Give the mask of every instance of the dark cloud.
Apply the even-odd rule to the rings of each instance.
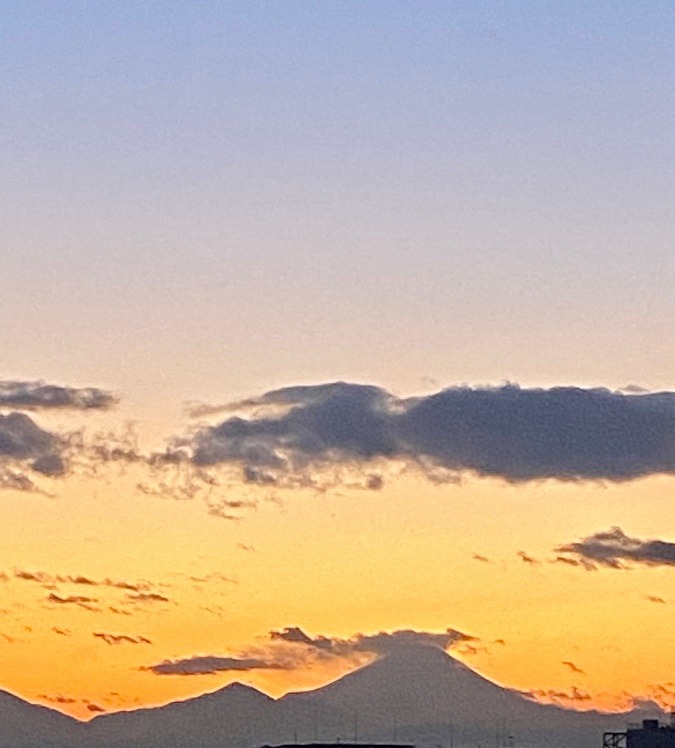
[[[284,388],[232,406],[231,410],[248,410],[247,417],[233,415],[217,425],[200,427],[193,435],[176,441],[173,447],[199,467],[234,465],[241,467],[248,482],[306,485],[311,470],[366,463],[374,459],[415,463],[432,479],[443,469],[446,478],[463,470],[516,482],[542,479],[623,481],[658,473],[675,473],[675,393],[638,393],[568,387],[545,389],[524,389],[514,385],[491,388],[453,387],[425,397],[401,399],[375,386],[340,383]]]
[[[570,661],[563,661],[562,664],[570,669],[570,671],[579,674],[585,674],[583,670],[580,668],[574,663]]]
[[[375,634],[365,634],[359,633],[348,639],[335,638],[323,636],[311,637],[298,627],[287,627],[279,631],[272,631],[269,636],[272,641],[282,641],[305,646],[323,653],[343,657],[361,653],[374,654],[380,656],[412,647],[431,646],[446,650],[452,646],[462,643],[477,641],[477,638],[451,628],[440,633],[410,630],[399,630],[392,632],[382,632]]]
[[[525,563],[529,565],[536,565],[540,563],[540,562],[520,549],[517,554],[520,559]]]
[[[665,600],[661,597],[652,595],[648,595],[647,594],[646,599],[651,602],[661,604],[665,604]]]
[[[279,631],[274,631],[270,632],[270,639],[274,641],[284,641],[306,645],[323,651],[330,652],[346,642],[345,640],[333,639],[328,637],[320,636],[313,638],[308,635],[298,627],[287,627]]]
[[[150,582],[131,582],[123,580],[117,580],[106,578],[102,580],[98,580],[82,575],[72,575],[52,574],[42,571],[32,571],[20,569],[14,569],[13,573],[15,578],[24,581],[30,581],[38,583],[44,586],[53,586],[58,584],[75,585],[80,585],[92,587],[107,587],[135,592],[146,590],[150,587]]]
[[[38,473],[52,477],[63,475],[67,471],[63,455],[65,443],[63,438],[41,428],[26,414],[14,412],[6,415],[0,414],[0,474],[5,474],[5,481],[11,481],[9,476],[14,475],[15,482],[20,483],[22,479],[21,474],[13,471],[19,466],[25,466]],[[22,487],[18,485],[9,487]]]
[[[389,633],[365,634],[359,633],[348,639],[323,636],[311,636],[298,627],[293,626],[269,633],[269,643],[265,646],[225,657],[208,655],[200,655],[181,659],[167,660],[152,666],[141,668],[157,675],[201,675],[219,672],[261,669],[290,670],[316,664],[317,660],[340,658],[354,662],[363,663],[378,657],[409,649],[432,646],[445,650],[453,646],[477,640],[477,638],[452,629],[440,633],[409,630],[400,630]]]
[[[59,694],[53,695],[39,694],[38,698],[54,703],[63,704],[75,704],[78,700],[72,697],[66,696]]]
[[[48,602],[60,605],[76,605],[90,609],[91,605],[98,602],[96,599],[84,596],[73,595],[64,597],[52,592],[46,599]]]
[[[174,660],[167,660],[152,666],[141,668],[157,675],[180,675],[184,676],[201,675],[208,675],[220,672],[237,671],[246,671],[258,669],[282,669],[280,664],[255,658],[245,658],[210,656],[206,655]]]
[[[113,394],[97,388],[77,388],[53,385],[42,382],[8,381],[0,380],[0,410],[12,410],[0,415],[0,488],[32,492],[46,493],[35,480],[36,476],[59,477],[66,475],[73,466],[79,466],[76,456],[88,463],[95,464],[95,446],[86,445],[81,431],[60,434],[49,431],[38,425],[25,411],[70,410],[76,411],[108,409],[117,402]]]
[[[585,568],[590,569],[602,566],[617,569],[627,568],[632,565],[659,566],[675,566],[675,543],[661,540],[644,540],[629,537],[618,527],[614,527],[607,531],[596,533],[579,541],[557,547],[556,552],[560,554],[566,554]]]
[[[10,408],[18,410],[62,409],[85,410],[92,409],[103,410],[112,407],[116,402],[116,398],[110,393],[100,389],[91,387],[83,388],[77,388],[47,384],[40,381],[0,381],[0,407]]]
[[[19,580],[36,582],[42,584],[54,584],[54,577],[43,572],[34,572],[18,569],[14,569],[14,577]]]
[[[492,564],[493,562],[487,557],[481,554],[475,553],[472,556],[473,560],[479,561],[479,562],[487,564]]]
[[[141,592],[139,593],[126,595],[130,599],[139,602],[169,602],[169,598],[166,597],[158,593],[146,592]]]
[[[87,710],[91,712],[101,713],[106,712],[106,709],[94,703],[88,703],[86,706]]]
[[[596,567],[584,560],[579,560],[562,556],[558,556],[554,559],[553,563],[555,563],[575,567],[580,567],[584,568],[588,570],[596,570]]]
[[[150,644],[153,642],[145,637],[141,636],[135,636],[112,634],[111,633],[95,632],[93,636],[100,639],[109,645],[117,645],[126,643],[131,644]]]

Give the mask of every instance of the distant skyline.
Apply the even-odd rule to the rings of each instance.
[[[114,2],[8,1],[0,11],[0,69],[2,73],[0,343],[0,688],[78,716],[167,702],[241,680],[275,695],[320,685],[381,654],[375,643],[397,631],[430,638],[493,681],[575,708],[624,709],[644,698],[675,708],[673,629],[675,622],[675,357],[670,330],[675,313],[673,86],[675,9],[670,3],[400,2]]]

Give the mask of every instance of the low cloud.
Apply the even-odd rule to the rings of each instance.
[[[458,644],[477,641],[477,638],[451,628],[442,633],[410,630],[399,630],[392,632],[382,632],[375,634],[356,634],[349,639],[321,636],[311,637],[298,627],[287,627],[279,631],[271,631],[269,637],[272,642],[285,642],[304,646],[324,654],[346,657],[358,654],[370,654],[382,656],[413,647],[430,646],[446,650]]]
[[[152,666],[141,668],[157,675],[179,675],[186,676],[215,674],[220,672],[239,671],[246,671],[260,669],[282,669],[280,664],[255,658],[246,658],[211,656],[195,656],[182,659],[172,660],[167,660]]]
[[[550,689],[548,690],[537,690],[521,691],[520,693],[527,698],[541,703],[554,704],[561,706],[576,705],[582,704],[591,701],[593,697],[588,693],[576,687],[572,687],[570,691],[562,691]]]
[[[660,566],[666,567],[675,566],[675,543],[661,540],[644,540],[630,537],[623,532],[620,527],[614,527],[607,531],[595,533],[579,541],[560,546],[555,549],[558,554],[565,554],[557,558],[558,562],[568,559],[590,570],[600,567],[623,569],[636,565],[655,567]]]
[[[319,661],[340,660],[354,664],[363,664],[375,658],[426,647],[434,647],[444,650],[478,640],[477,638],[452,629],[440,633],[410,630],[402,630],[372,634],[359,633],[347,639],[320,635],[311,637],[299,627],[291,626],[277,631],[270,631],[267,644],[240,652],[233,656],[201,655],[178,659],[167,659],[155,665],[141,668],[157,675],[204,675],[218,672],[239,671],[261,669],[292,670],[314,665]]]
[[[118,401],[111,393],[94,387],[78,388],[48,384],[41,381],[14,381],[0,380],[0,408],[8,408],[19,410],[67,409],[78,410],[104,410],[113,406]]]
[[[449,479],[464,471],[514,482],[548,479],[625,481],[653,474],[675,474],[675,393],[614,392],[609,390],[568,387],[525,389],[515,385],[487,388],[453,387],[425,397],[401,399],[378,387],[339,382],[325,385],[289,387],[229,406],[199,410],[199,416],[221,412],[239,412],[216,425],[202,425],[190,436],[175,441],[173,448],[198,467],[238,466],[247,482],[293,486],[307,485],[316,470],[367,465],[375,460],[414,464],[433,480]]]

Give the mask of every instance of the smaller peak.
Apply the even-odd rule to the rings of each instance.
[[[261,693],[252,686],[246,684],[239,681],[234,681],[220,690],[223,691],[233,691],[248,692],[252,692]]]
[[[212,693],[213,696],[228,694],[233,695],[252,696],[250,697],[269,699],[270,697],[266,694],[252,686],[238,681],[235,681]]]

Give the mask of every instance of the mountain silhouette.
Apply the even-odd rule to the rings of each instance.
[[[494,746],[514,735],[515,745],[536,748],[597,748],[605,730],[623,730],[627,722],[646,716],[664,717],[663,713],[604,714],[569,710],[534,702],[518,692],[493,683],[438,648],[418,645],[399,646],[378,660],[313,691],[292,693],[276,700],[251,687],[238,682],[202,696],[157,707],[98,716],[85,725],[47,708],[30,704],[0,691],[0,747],[100,748],[184,748],[245,748],[293,743],[352,741],[395,742],[474,748],[478,744]]]
[[[335,709],[350,718],[342,737],[353,738],[356,726],[360,737],[383,741],[397,739],[412,742],[448,745],[451,735],[454,746],[489,741],[490,745],[511,735],[529,745],[551,748],[573,745],[577,748],[597,748],[604,730],[623,729],[627,715],[609,715],[596,712],[582,712],[536,703],[517,691],[502,687],[485,678],[437,647],[416,645],[397,649],[372,663],[314,691],[286,695],[280,702],[318,703],[326,714]]]
[[[74,745],[78,739],[80,724],[74,719],[46,707],[30,703],[5,691],[0,691],[0,747],[5,748],[35,748],[35,746],[46,746],[53,748]]]

